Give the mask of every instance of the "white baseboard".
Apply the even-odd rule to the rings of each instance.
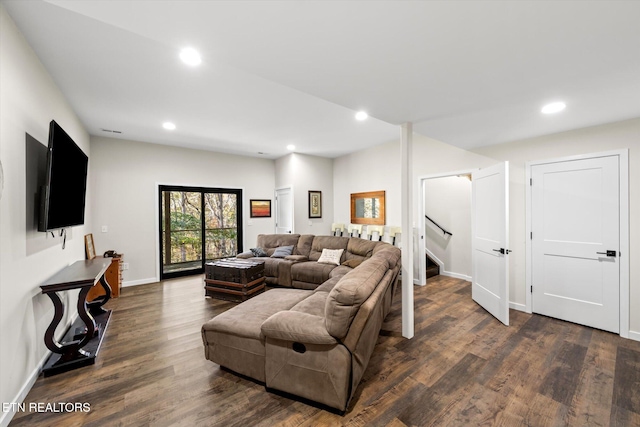
[[[35,369],[31,373],[16,396],[11,402],[17,404],[22,403],[35,383],[44,365],[51,354],[49,350],[39,362]],[[14,409],[7,412],[3,412],[0,417],[0,427],[7,427],[15,415]]]
[[[158,281],[155,277],[153,278],[149,278],[130,281],[126,281],[122,283],[121,287],[127,287],[141,285],[153,283],[159,282]]]
[[[639,341],[640,341],[640,332],[632,331],[630,329],[628,338],[632,340]]]
[[[446,271],[441,271],[440,274],[445,276],[460,279],[470,281],[472,280],[471,276],[466,275],[452,272]]]
[[[427,248],[425,248],[425,250],[427,254],[432,260],[436,262],[442,271],[444,270],[444,262],[442,261],[436,256]]]
[[[513,302],[509,302],[509,308],[512,309],[524,312],[526,312],[526,305],[524,304],[517,303]]]
[[[53,352],[47,351],[27,378],[27,379],[15,397],[11,402],[17,404],[22,403],[37,380],[41,371],[43,368],[46,362]],[[15,412],[12,410],[7,412],[3,412],[0,416],[0,427],[7,427],[15,415]],[[71,318],[65,328],[62,328],[57,339],[61,340],[64,334],[78,317],[76,312]]]

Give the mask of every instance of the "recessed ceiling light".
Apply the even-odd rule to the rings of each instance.
[[[540,111],[544,114],[551,114],[559,112],[565,109],[567,105],[563,102],[554,102],[544,106]]]
[[[184,48],[180,53],[180,57],[182,61],[188,65],[193,66],[198,66],[201,62],[201,57],[199,53],[194,49],[189,47],[190,48]]]
[[[174,130],[176,129],[176,125],[174,123],[170,122],[166,122],[162,125],[164,129],[169,130]]]
[[[361,111],[357,113],[356,112],[355,118],[360,121],[366,120],[368,118],[368,114],[366,112],[362,111]]]
[[[286,146],[287,150],[291,151],[295,150],[295,145],[290,144]]]

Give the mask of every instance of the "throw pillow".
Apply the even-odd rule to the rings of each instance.
[[[324,263],[331,264],[340,265],[340,259],[344,249],[337,249],[333,250],[324,248],[321,255],[317,262],[320,263]]]
[[[257,257],[266,257],[268,256],[266,252],[261,248],[259,247],[255,247],[257,248],[251,248],[250,250],[256,258]]]
[[[355,268],[360,265],[363,261],[364,260],[354,258],[349,260],[348,260],[341,264],[344,266],[347,266],[351,268]]]
[[[274,253],[270,257],[277,258],[283,258],[287,256],[292,254],[294,246],[290,245],[291,246],[283,246],[276,248]]]

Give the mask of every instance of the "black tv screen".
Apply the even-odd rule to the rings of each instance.
[[[87,173],[88,167],[88,157],[58,124],[53,119],[50,123],[48,145],[46,179],[45,185],[42,189],[39,224],[38,231],[46,231],[84,224]]]

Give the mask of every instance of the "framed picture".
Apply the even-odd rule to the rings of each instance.
[[[271,200],[266,200],[250,199],[250,218],[267,218],[271,217]]]
[[[321,191],[309,191],[309,218],[322,218],[322,200]]]
[[[89,260],[94,259],[96,255],[95,254],[95,250],[93,238],[92,234],[88,234],[84,236],[86,258]]]

